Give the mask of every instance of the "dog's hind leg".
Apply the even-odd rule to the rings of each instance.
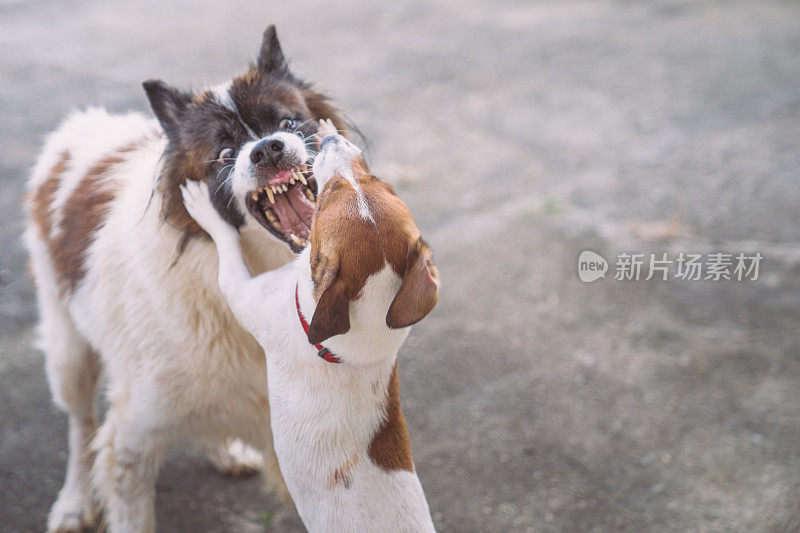
[[[59,302],[46,301],[42,303],[41,340],[46,356],[46,371],[54,402],[69,415],[68,441],[69,451],[65,480],[57,499],[51,509],[48,519],[48,531],[55,532],[79,531],[84,527],[94,524],[94,513],[90,472],[93,460],[89,445],[97,427],[95,399],[101,364],[98,357],[76,330],[67,312]]]
[[[97,427],[96,406],[96,389],[101,370],[101,360],[77,330],[60,293],[55,274],[47,249],[38,232],[30,229],[26,236],[31,258],[31,268],[37,290],[40,317],[38,347],[45,353],[45,369],[54,402],[68,414],[68,443],[69,451],[64,484],[49,514],[47,526],[49,532],[65,532],[78,531],[93,524],[95,516],[92,498],[91,469],[93,458],[89,445]]]

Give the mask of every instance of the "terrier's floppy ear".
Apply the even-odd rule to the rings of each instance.
[[[350,329],[349,310],[350,299],[347,293],[344,280],[338,279],[336,270],[326,270],[318,289],[322,291],[309,327],[308,338],[312,344],[318,344],[335,335],[346,333]]]
[[[257,67],[259,71],[267,73],[286,69],[288,67],[277,36],[275,25],[269,25],[264,32],[262,43],[257,62]]]
[[[178,132],[178,125],[184,114],[188,105],[191,101],[191,96],[172,87],[160,80],[152,79],[143,82],[142,84],[150,104],[155,114],[167,135],[171,138]]]
[[[409,252],[407,268],[401,285],[387,312],[386,321],[387,326],[394,329],[407,327],[421,320],[431,311],[438,301],[438,291],[440,283],[437,269],[431,261],[432,253],[428,245],[420,238]]]

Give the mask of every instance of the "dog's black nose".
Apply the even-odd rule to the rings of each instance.
[[[326,145],[331,143],[336,144],[338,144],[338,139],[335,135],[331,135],[326,137],[325,137],[320,145],[320,150],[324,149]]]
[[[284,142],[278,139],[264,139],[254,146],[250,154],[250,158],[253,164],[257,164],[265,165],[277,162],[282,157],[284,148]]]

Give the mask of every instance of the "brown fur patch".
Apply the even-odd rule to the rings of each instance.
[[[399,401],[399,377],[396,364],[388,385],[386,399],[386,412],[384,421],[374,436],[368,450],[370,458],[377,466],[386,471],[401,470],[414,471],[410,445],[410,439],[405,420]]]
[[[67,168],[70,160],[70,152],[64,151],[56,163],[51,169],[47,179],[35,190],[30,193],[27,200],[27,207],[34,225],[38,228],[40,236],[43,240],[48,241],[52,226],[52,204],[60,181],[61,175]]]
[[[71,193],[64,205],[60,227],[53,239],[48,242],[52,259],[63,290],[71,292],[86,273],[85,264],[85,254],[92,242],[94,234],[102,225],[109,208],[109,204],[115,197],[116,187],[105,179],[112,167],[124,161],[122,155],[108,155],[92,166]]]
[[[123,155],[138,149],[146,138],[142,138],[122,146],[93,165],[82,178],[65,202],[58,227],[54,233],[52,204],[59,186],[61,174],[66,170],[69,160],[69,154],[65,152],[51,171],[47,179],[33,194],[29,203],[29,207],[33,221],[39,230],[41,238],[46,242],[62,291],[66,293],[73,291],[77,284],[86,275],[85,260],[86,251],[92,242],[94,234],[103,224],[112,200],[116,193],[116,187],[106,179],[114,166],[126,160]]]
[[[340,484],[349,489],[352,482],[351,473],[353,468],[358,464],[359,460],[357,455],[353,454],[352,456],[333,472],[329,481],[328,488],[331,489]]]
[[[176,156],[165,165],[166,170],[162,175],[157,189],[162,195],[162,203],[161,214],[164,221],[182,233],[183,237],[179,246],[179,252],[182,252],[189,239],[204,234],[203,230],[186,211],[180,191],[180,186],[191,180],[202,181],[207,169],[196,163],[203,161],[202,157],[207,157],[205,153],[197,154],[188,151]]]

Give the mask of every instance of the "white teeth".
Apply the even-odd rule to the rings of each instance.
[[[302,173],[296,171],[293,175],[294,175],[294,179],[295,178],[305,185],[307,185],[307,182],[305,178]]]
[[[298,237],[295,234],[291,233],[290,236],[293,242],[299,246],[303,245],[303,241]]]
[[[256,200],[259,192],[265,192],[268,197],[270,202],[274,204],[276,195],[284,193],[288,191],[289,185],[293,185],[295,182],[293,177],[288,184],[268,185],[263,187],[258,191],[252,193],[253,200]]]
[[[314,194],[309,190],[305,188],[304,192],[309,201],[314,202],[315,200]]]
[[[266,218],[272,223],[275,223],[277,220],[276,216],[270,211],[266,209],[265,214]]]
[[[251,194],[251,198],[253,202],[257,202],[258,200],[258,191],[253,191]]]

